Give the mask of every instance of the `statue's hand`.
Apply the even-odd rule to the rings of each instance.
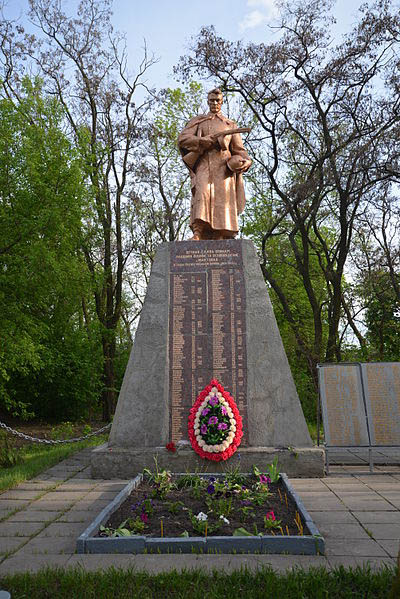
[[[215,140],[210,136],[203,136],[205,137],[200,137],[199,140],[200,147],[203,151],[212,148],[215,144]]]
[[[238,155],[235,155],[230,158],[227,163],[228,168],[233,172],[238,174],[244,172],[248,170],[252,163],[252,161],[244,158]]]

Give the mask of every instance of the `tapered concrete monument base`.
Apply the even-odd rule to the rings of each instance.
[[[235,463],[243,471],[249,471],[253,463],[263,468],[278,454],[281,468],[291,476],[321,476],[323,472],[323,450],[313,448],[254,246],[246,240],[164,242],[159,247],[154,261],[144,304],[133,347],[121,389],[107,448],[98,449],[93,452],[92,464],[93,476],[104,478],[133,476],[142,469],[153,465],[153,457],[158,454],[159,464],[179,472],[198,470],[218,471]],[[227,463],[220,465],[199,458],[191,448],[184,445],[188,440],[187,427],[189,412],[198,395],[212,379],[217,379],[234,398],[243,422],[243,437],[240,449],[240,463],[236,453]],[[176,454],[168,453],[164,446],[173,441],[180,449]],[[299,448],[294,452],[278,448]]]
[[[243,447],[229,460],[222,462],[216,462],[202,459],[192,450],[190,446],[178,447],[175,453],[167,451],[164,447],[140,449],[116,448],[110,448],[107,443],[93,450],[92,457],[92,478],[115,478],[130,479],[146,467],[154,470],[155,463],[154,458],[156,458],[158,467],[167,469],[174,473],[191,472],[209,472],[218,473],[237,467],[243,472],[251,472],[253,464],[263,471],[267,471],[267,465],[272,463],[277,457],[279,470],[284,472],[290,477],[324,477],[324,467],[323,450],[319,448],[297,448]]]

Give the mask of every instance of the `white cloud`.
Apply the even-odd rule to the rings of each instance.
[[[247,8],[259,7],[260,11],[257,8],[246,13],[243,20],[239,25],[240,30],[255,28],[271,20],[277,14],[278,10],[275,0],[247,0]]]

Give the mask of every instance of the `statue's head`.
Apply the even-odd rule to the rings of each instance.
[[[208,92],[207,102],[211,112],[216,113],[218,113],[221,109],[223,101],[223,96],[222,92],[219,88],[215,88]]]

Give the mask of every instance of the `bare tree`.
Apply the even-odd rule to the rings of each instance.
[[[275,291],[315,380],[317,361],[341,360],[339,327],[343,309],[343,281],[347,260],[352,248],[354,227],[357,217],[371,197],[376,197],[379,189],[399,180],[399,112],[400,106],[398,58],[400,17],[385,1],[379,1],[371,7],[363,6],[359,21],[339,45],[334,45],[330,30],[332,20],[329,15],[332,2],[321,0],[285,4],[275,34],[278,38],[276,42],[256,44],[232,43],[218,36],[213,28],[204,28],[193,42],[191,54],[182,58],[176,70],[183,79],[194,74],[211,79],[225,89],[239,94],[254,122],[252,138],[253,154],[260,171],[267,175],[270,189],[267,195],[269,214],[262,237],[262,268],[265,278]],[[311,346],[305,340],[283,288],[279,284],[268,262],[268,244],[276,234],[288,237],[296,268],[301,275],[314,320],[314,338]],[[319,297],[310,268],[311,256],[316,256],[326,282],[328,300]],[[327,310],[328,336],[324,343],[322,309]]]

